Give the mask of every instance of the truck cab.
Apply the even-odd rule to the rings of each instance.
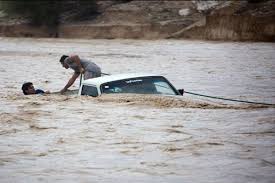
[[[152,74],[134,73],[129,74],[118,74],[105,76],[84,80],[81,84],[78,95],[86,95],[94,97],[97,97],[103,94],[129,93],[142,94],[147,94],[170,95],[182,95],[165,77],[158,75]]]

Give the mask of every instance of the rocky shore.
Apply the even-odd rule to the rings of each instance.
[[[266,0],[260,1],[157,1],[145,1],[134,0],[130,1],[124,1],[119,3],[114,1],[99,1],[99,14],[94,18],[83,21],[73,21],[64,15],[61,19],[59,26],[51,28],[43,26],[39,27],[30,26],[27,20],[22,21],[11,19],[7,19],[3,14],[0,23],[0,36],[17,37],[49,37],[72,38],[103,39],[165,39],[169,38],[180,39],[195,39],[210,40],[233,41],[264,41],[271,42],[275,41],[275,2]]]

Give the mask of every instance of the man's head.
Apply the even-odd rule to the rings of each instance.
[[[29,82],[27,82],[22,85],[22,90],[25,95],[28,95],[35,94],[35,89],[33,85],[33,83]]]
[[[60,62],[64,68],[68,69],[69,68],[68,64],[65,63],[65,59],[69,57],[70,56],[65,55],[62,55],[59,61],[60,61]]]

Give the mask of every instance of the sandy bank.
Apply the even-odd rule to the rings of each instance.
[[[264,1],[260,3],[250,3],[247,1],[231,1],[217,2],[212,5],[211,2],[192,1],[182,1],[164,2],[156,3],[152,1],[130,1],[127,3],[115,3],[111,5],[102,2],[100,13],[96,18],[88,19],[84,21],[75,21],[64,18],[60,21],[60,25],[54,28],[40,27],[34,27],[29,25],[25,22],[14,21],[13,23],[9,23],[5,19],[0,22],[0,36],[15,37],[48,37],[71,38],[100,39],[164,39],[168,38],[181,39],[218,40],[225,41],[260,41],[275,42],[275,13],[274,15],[275,3],[272,1]]]
[[[151,39],[180,38],[190,39],[211,40],[236,41],[260,41],[275,42],[275,22],[268,21],[274,19],[275,17],[254,18],[250,17],[230,16],[225,16],[218,18],[209,16],[196,23],[186,27],[176,24],[168,24],[164,25],[158,24],[91,24],[72,24],[62,25],[55,29],[50,29],[46,27],[35,27],[25,24],[4,25],[0,25],[0,36],[7,37],[48,37],[71,38],[103,39],[115,39],[119,38],[126,39]]]

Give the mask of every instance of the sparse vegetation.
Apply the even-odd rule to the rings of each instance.
[[[248,3],[261,3],[266,1],[268,0],[247,0]]]
[[[17,15],[25,17],[29,19],[31,24],[37,26],[45,25],[50,27],[54,27],[58,25],[61,20],[62,14],[66,14],[68,18],[79,19],[84,19],[93,15],[97,14],[97,5],[95,0],[83,0],[61,1],[49,0],[37,1],[33,0],[27,1],[17,1],[0,1],[0,7],[9,15]]]

